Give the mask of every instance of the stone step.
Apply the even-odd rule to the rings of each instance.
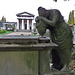
[[[18,32],[31,32],[33,30],[18,30]]]

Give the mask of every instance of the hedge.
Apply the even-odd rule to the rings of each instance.
[[[6,31],[7,30],[0,29],[0,33],[5,33]]]

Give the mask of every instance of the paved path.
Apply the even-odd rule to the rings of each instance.
[[[11,32],[13,33],[5,34],[6,35],[31,35],[31,32]]]

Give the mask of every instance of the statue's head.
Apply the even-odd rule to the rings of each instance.
[[[46,9],[42,7],[40,7],[39,6],[38,11],[39,16],[41,16],[45,17],[46,15]]]
[[[45,34],[46,30],[46,24],[37,17],[36,16],[35,22],[36,20],[36,27],[40,35],[43,36]]]

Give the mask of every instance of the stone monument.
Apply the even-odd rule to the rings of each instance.
[[[56,9],[46,10],[45,8],[41,7],[39,7],[38,10],[39,17],[38,15],[35,20],[36,22],[36,26],[38,30],[39,34],[43,36],[45,33],[47,28],[48,30],[49,28],[50,33],[50,37],[52,41],[53,42],[57,44],[59,46],[55,49],[54,49],[51,51],[52,61],[53,64],[51,68],[52,72],[59,71],[54,74],[52,75],[64,75],[62,74],[67,75],[72,75],[72,73],[68,73],[71,71],[67,71],[70,69],[68,69],[68,65],[71,59],[71,51],[73,43],[73,37],[72,32],[69,26],[69,25],[66,24],[64,20],[62,15],[61,15],[60,11]]]
[[[39,75],[46,74],[50,74],[50,68],[49,66],[50,60],[49,61],[50,57],[49,51],[50,53],[52,49],[56,47],[58,46],[54,43],[50,43],[50,39],[49,37],[43,38],[45,39],[37,37],[33,36],[28,35],[30,36],[22,35],[24,36],[20,35],[8,35],[10,36],[6,35],[2,35],[4,36],[0,36],[0,75]]]

